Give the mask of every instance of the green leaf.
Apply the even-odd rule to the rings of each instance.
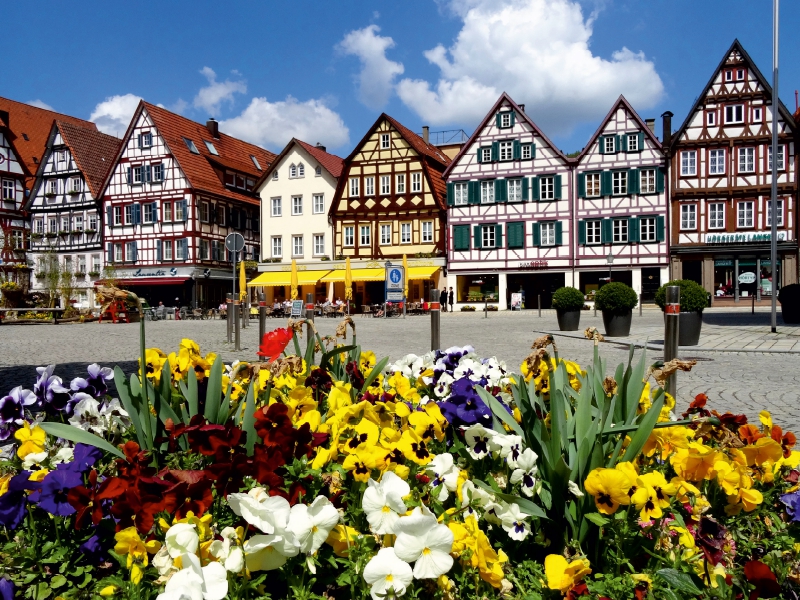
[[[223,362],[219,356],[218,356],[212,365],[210,372],[206,397],[204,416],[209,423],[214,423],[219,411],[219,407],[222,399],[222,370]]]
[[[252,456],[257,435],[254,425],[255,421],[255,408],[254,385],[254,381],[251,381],[246,397],[243,417],[241,427],[246,436],[245,446],[247,451],[248,456]],[[271,385],[267,383],[266,396],[268,399],[271,392]]]
[[[332,367],[330,362],[332,358],[337,357],[341,353],[348,353],[353,350],[357,348],[354,344],[349,346],[343,346],[335,348],[323,354],[320,361],[320,367],[324,370],[330,371]]]
[[[650,435],[659,416],[665,400],[665,396],[662,393],[653,403],[648,411],[641,420],[638,428],[632,438],[622,458],[622,462],[634,460],[639,454]]]
[[[526,437],[520,426],[501,402],[500,402],[481,385],[476,385],[475,388],[482,400],[488,405],[495,417],[510,427],[515,434],[521,436],[525,441]],[[505,433],[504,429],[501,433]]]
[[[596,525],[601,527],[606,525],[611,522],[611,520],[603,516],[600,513],[594,512],[583,515],[585,516],[583,517]]]
[[[116,366],[114,370],[114,378],[116,387],[121,403],[128,414],[136,434],[138,443],[141,449],[148,449],[149,447],[147,443],[141,421],[140,422],[138,407],[134,406],[130,393],[129,383],[120,367]]]
[[[188,390],[185,394],[188,403],[189,415],[191,417],[195,416],[199,411],[197,376],[194,369],[190,369],[188,375]]]
[[[47,434],[69,440],[76,443],[82,443],[91,445],[119,457],[124,459],[125,455],[117,448],[101,437],[68,424],[51,422],[42,422],[39,425]]]
[[[227,421],[230,408],[232,404],[231,397],[233,385],[233,380],[228,385],[225,394],[224,400],[220,404],[214,423],[221,425],[224,425]]]
[[[62,575],[56,575],[51,579],[50,584],[51,588],[56,589],[66,584],[68,579]]]
[[[387,356],[378,361],[367,376],[361,390],[361,394],[363,395],[373,382],[384,370],[389,361],[389,357]]]
[[[657,570],[656,575],[665,581],[671,587],[676,591],[686,593],[692,595],[700,595],[703,593],[696,585],[688,574],[669,568]]]

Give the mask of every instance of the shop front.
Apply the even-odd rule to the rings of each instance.
[[[501,310],[512,309],[512,295],[521,294],[513,299],[520,301],[519,309],[537,309],[540,300],[542,308],[552,308],[552,295],[558,288],[572,284],[572,272],[554,271],[526,272],[501,272],[455,273],[451,271],[448,285],[454,284],[455,298],[456,304],[454,308],[458,310],[465,306],[473,306],[479,310],[484,304],[495,305]]]

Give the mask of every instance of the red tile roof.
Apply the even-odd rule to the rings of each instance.
[[[255,145],[243,141],[220,132],[218,139],[212,136],[205,124],[198,123],[165,109],[143,101],[138,111],[145,108],[192,187],[200,191],[204,191],[251,203],[258,204],[259,200],[256,196],[240,192],[225,186],[223,178],[215,168],[227,167],[244,173],[257,180],[275,159],[276,155]],[[190,152],[183,138],[192,140],[200,154]],[[211,141],[218,152],[218,156],[212,155],[203,141]],[[255,156],[262,168],[258,171],[250,156]]]
[[[56,125],[61,133],[64,142],[68,146],[77,165],[83,174],[93,196],[97,198],[101,192],[103,182],[113,165],[123,140],[96,130],[61,121],[56,121]]]
[[[295,140],[300,145],[319,162],[321,166],[327,170],[333,177],[338,178],[341,174],[345,160],[338,156],[331,154],[320,148],[309,144],[300,140]]]
[[[85,120],[0,97],[0,111],[4,111],[9,113],[7,126],[13,134],[12,143],[31,176],[26,182],[26,187],[31,188],[35,180],[33,176],[38,169],[38,164],[44,155],[54,120],[58,120],[96,130],[95,124]]]
[[[445,167],[450,164],[451,159],[435,146],[426,142],[417,134],[413,132],[388,115],[382,115],[399,131],[404,138],[414,149],[418,154],[429,157],[438,162]]]

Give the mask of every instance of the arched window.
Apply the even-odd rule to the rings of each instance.
[[[293,164],[291,164],[289,170],[289,174],[290,178],[294,178],[297,177],[297,166]]]
[[[298,172],[297,177],[304,177],[304,167],[303,163],[300,163],[298,166]]]

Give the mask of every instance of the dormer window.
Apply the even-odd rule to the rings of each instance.
[[[500,128],[511,128],[513,125],[513,116],[511,111],[507,111],[499,113],[498,126]]]
[[[140,148],[150,148],[152,145],[152,132],[143,132],[140,136]]]
[[[262,168],[259,162],[255,156],[254,155],[250,155],[250,157],[256,168],[260,171],[262,170]]]
[[[629,134],[627,137],[627,152],[637,152],[640,150],[639,145],[639,136],[636,134]]]
[[[739,104],[737,105],[731,105],[725,106],[725,123],[728,124],[744,123],[744,105]]]
[[[200,154],[197,148],[192,140],[184,137],[183,140],[190,152],[194,154]]]
[[[58,192],[58,181],[54,179],[48,182],[48,189],[47,193],[52,195],[56,195]]]
[[[218,156],[219,154],[213,143],[208,141],[204,140],[204,144],[205,144],[209,152],[213,155]]]

